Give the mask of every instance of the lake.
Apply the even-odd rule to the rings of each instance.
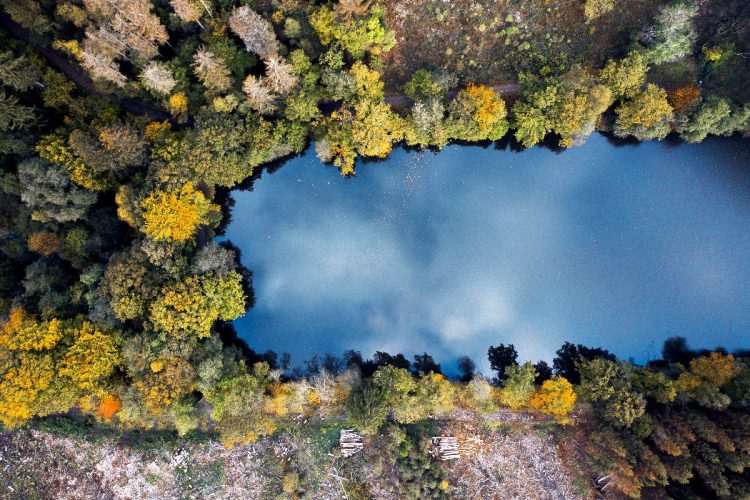
[[[315,354],[360,350],[365,357],[377,350],[411,355],[427,351],[443,364],[444,371],[455,372],[455,359],[468,354],[487,375],[487,347],[501,343],[515,344],[520,360],[550,360],[564,341],[604,347],[622,358],[643,362],[659,357],[664,339],[684,335],[693,348],[750,347],[750,140],[712,138],[698,145],[670,142],[617,145],[597,133],[583,146],[560,152],[538,147],[515,153],[510,148],[450,145],[440,152],[395,150],[385,162],[358,164],[356,178],[342,178],[336,169],[319,163],[312,148],[273,173],[265,172],[250,191],[233,191],[236,202],[226,237],[242,250],[242,263],[253,271],[257,305],[234,324],[241,338],[257,351],[290,352],[294,366]]]

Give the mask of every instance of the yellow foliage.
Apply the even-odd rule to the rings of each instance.
[[[13,427],[21,424],[36,413],[35,400],[40,393],[49,387],[54,377],[54,362],[51,355],[47,354],[43,355],[34,354],[29,352],[20,352],[14,359],[12,366],[5,372],[0,380],[0,422],[7,427]]]
[[[540,389],[535,392],[530,401],[530,405],[543,413],[559,417],[564,417],[574,409],[576,397],[572,384],[565,377],[555,377],[545,381]]]
[[[81,49],[79,44],[77,40],[69,40],[65,41],[61,40],[55,40],[53,43],[53,48],[60,50],[69,54],[80,60],[83,54],[83,50]]]
[[[164,366],[164,362],[160,360],[155,360],[150,363],[150,368],[151,372],[156,373],[157,373],[163,370]]]
[[[722,46],[716,46],[712,47],[703,47],[702,51],[706,60],[712,62],[720,60],[724,52]]]
[[[55,347],[62,338],[64,332],[61,322],[56,319],[46,322],[39,323],[21,308],[14,308],[10,313],[7,321],[3,322],[0,332],[0,348],[16,351],[49,350]]]
[[[161,122],[149,122],[146,126],[144,132],[145,137],[151,142],[155,142],[163,136],[167,132],[171,130],[171,126],[169,122],[165,120]]]
[[[35,148],[40,157],[52,163],[61,165],[67,168],[71,180],[80,186],[93,191],[102,191],[108,189],[112,183],[112,177],[95,172],[92,168],[85,164],[81,158],[75,155],[72,151],[65,143],[62,138],[54,134],[42,138]]]
[[[704,356],[694,359],[690,362],[690,370],[696,375],[703,378],[711,384],[719,388],[723,386],[733,379],[740,371],[740,367],[735,363],[733,354],[724,355],[718,352],[712,352],[709,356]]]
[[[80,388],[86,390],[94,390],[101,381],[112,373],[121,360],[120,353],[114,335],[101,331],[95,324],[88,322],[84,322],[81,326],[73,330],[74,343],[66,352],[60,363],[59,374],[70,378]]]
[[[169,107],[173,114],[179,114],[187,112],[188,106],[188,100],[186,95],[182,92],[178,92],[169,97]]]
[[[481,131],[487,131],[500,120],[504,118],[507,113],[504,100],[497,95],[492,88],[479,84],[469,83],[466,88],[466,92],[473,103],[475,107],[475,111],[474,118],[478,125]]]
[[[202,192],[196,191],[192,184],[187,183],[178,191],[167,191],[157,190],[153,192],[142,202],[143,216],[145,223],[144,231],[151,239],[165,241],[183,241],[191,238],[199,225],[207,223],[209,215],[219,211],[219,207],[206,199]]]

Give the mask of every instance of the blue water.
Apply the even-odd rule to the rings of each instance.
[[[411,354],[427,351],[452,372],[457,357],[468,354],[487,373],[486,350],[491,345],[514,343],[521,360],[551,359],[564,341],[604,347],[623,357],[641,362],[659,357],[663,341],[670,336],[685,336],[692,347],[750,347],[750,141],[714,138],[698,145],[653,142],[619,147],[597,134],[583,146],[558,153],[537,146],[519,153],[494,147],[450,146],[438,153],[395,150],[386,162],[358,164],[356,178],[343,179],[335,168],[320,164],[312,149],[271,174],[265,172],[250,191],[234,191],[236,203],[226,237],[242,249],[242,263],[253,270],[257,305],[234,324],[241,335],[255,351],[289,352],[295,365],[314,355],[355,349],[367,356],[378,350]]]

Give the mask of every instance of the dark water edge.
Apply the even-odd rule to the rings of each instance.
[[[658,357],[665,337],[685,335],[693,347],[746,347],[750,342],[750,216],[750,140],[716,137],[694,146],[672,138],[660,143],[637,143],[595,134],[586,145],[568,151],[536,147],[518,153],[512,139],[483,145],[449,145],[440,153],[398,149],[385,161],[358,163],[356,177],[343,179],[334,167],[321,165],[311,147],[298,156],[268,166],[228,198],[235,201],[225,237],[242,250],[242,263],[255,272],[256,308],[234,323],[240,337],[257,351],[291,352],[294,365],[313,355],[358,349],[366,356],[376,349],[411,354],[428,351],[451,372],[456,358],[468,353],[485,371],[487,346],[514,342],[522,359],[550,359],[563,340],[606,347],[621,357],[643,362]],[[532,244],[531,235],[541,235],[562,232],[564,259]],[[502,310],[499,288],[523,289],[512,301],[516,325],[491,312]],[[520,217],[543,213],[554,220],[561,213],[573,221],[562,231],[532,217],[525,228],[513,221]],[[450,239],[446,224],[463,236],[465,248]],[[691,265],[710,276],[679,276]],[[409,280],[394,282],[393,274],[408,274]],[[465,253],[471,254],[477,266],[465,265]],[[460,285],[453,295],[441,283]],[[492,227],[486,242],[479,228]],[[360,274],[347,259],[369,271]],[[514,248],[513,237],[529,248]],[[451,313],[440,315],[430,302]],[[502,223],[496,211],[510,212]],[[342,246],[353,251],[356,257],[336,249]],[[339,262],[330,263],[329,252],[338,256]],[[452,330],[443,327],[449,321],[458,322]],[[704,293],[689,292],[706,284]],[[465,286],[475,280],[475,291]],[[470,305],[490,300],[484,307]],[[337,275],[344,268],[349,276]],[[637,203],[627,202],[635,194]]]

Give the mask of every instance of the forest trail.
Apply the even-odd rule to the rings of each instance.
[[[401,93],[394,93],[385,95],[385,102],[390,105],[394,109],[399,110],[409,108],[413,102],[412,99]],[[517,81],[504,84],[491,86],[492,89],[499,95],[503,97],[512,96],[518,94],[520,90],[520,85]],[[453,98],[459,92],[456,90],[450,90],[447,95],[449,98]]]
[[[144,115],[155,120],[161,121],[166,120],[173,121],[174,119],[170,113],[159,107],[145,103],[135,99],[121,98],[101,91],[81,68],[71,63],[65,55],[58,51],[42,45],[35,41],[31,32],[11,19],[7,13],[0,11],[0,26],[18,38],[24,41],[48,61],[51,65],[76,83],[83,89],[91,93],[98,95],[107,100],[122,107],[129,112],[139,115]]]

